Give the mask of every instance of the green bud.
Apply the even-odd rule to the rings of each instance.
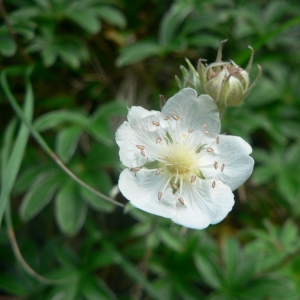
[[[223,112],[226,107],[237,106],[241,105],[246,97],[257,83],[261,76],[262,70],[258,64],[258,74],[254,82],[250,85],[249,71],[251,70],[254,53],[253,49],[249,47],[251,51],[251,55],[246,69],[243,69],[232,61],[226,62],[222,62],[222,49],[226,39],[220,44],[216,60],[216,62],[207,65],[203,63],[203,59],[199,60],[197,68],[197,72],[188,59],[187,61],[186,59],[189,69],[181,68],[182,70],[184,80],[182,84],[180,84],[180,88],[189,87],[195,88],[199,94],[207,94],[211,96],[219,107],[220,112]]]

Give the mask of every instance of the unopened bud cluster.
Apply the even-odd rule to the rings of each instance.
[[[223,44],[227,41],[225,40],[220,44],[216,60],[216,62],[207,65],[203,59],[199,59],[197,70],[197,72],[188,59],[186,59],[189,68],[187,70],[185,67],[181,66],[183,77],[183,81],[182,83],[176,75],[176,80],[180,88],[191,87],[195,88],[199,94],[207,94],[211,96],[218,106],[219,110],[223,112],[226,107],[241,105],[246,97],[257,83],[261,76],[262,71],[260,66],[258,65],[259,72],[254,82],[250,86],[250,80],[249,75],[252,65],[254,53],[252,47],[249,47],[251,51],[251,56],[246,69],[242,69],[232,61],[226,62],[222,62],[222,52]]]

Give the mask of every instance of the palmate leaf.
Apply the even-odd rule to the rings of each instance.
[[[83,202],[78,192],[78,188],[75,182],[70,181],[63,186],[58,192],[56,196],[55,203],[55,214],[57,223],[61,231],[66,234],[71,236],[76,234],[81,228],[85,220],[87,207],[84,201]]]
[[[41,211],[51,200],[54,194],[62,183],[62,178],[61,173],[53,172],[44,172],[39,175],[36,179],[31,186],[23,199],[22,203],[20,207],[20,215],[24,221],[29,221]]]
[[[94,170],[96,171],[90,170],[91,171],[86,170],[86,171],[81,173],[80,175],[82,179],[86,183],[100,191],[106,195],[109,195],[110,189],[111,191],[112,184],[111,180],[108,174],[103,171],[99,170]],[[83,202],[84,201],[93,209],[106,212],[110,212],[114,209],[114,205],[112,203],[105,201],[90,191],[82,187],[79,187],[79,192],[81,197]]]
[[[81,134],[82,134],[82,130],[80,127],[76,126],[70,126],[59,131],[56,137],[56,151],[58,155],[63,162],[68,162],[73,155],[77,147],[78,142]]]
[[[126,47],[121,50],[121,55],[117,58],[116,63],[117,66],[121,67],[129,65],[140,62],[147,58],[159,55],[163,52],[163,47],[157,44],[156,42],[152,41],[142,41],[135,43]]]
[[[1,171],[2,179],[1,184],[0,207],[0,225],[2,220],[3,215],[9,200],[10,194],[16,179],[23,157],[29,134],[29,130],[25,124],[22,124],[19,131],[12,148],[11,153],[7,161],[3,161],[1,167]],[[30,123],[33,113],[33,106],[34,98],[32,89],[31,84],[29,80],[29,75],[31,71],[31,68],[26,70],[26,76],[25,78],[26,90],[24,108],[24,115]],[[13,69],[8,69],[2,72],[1,77],[1,83],[5,93],[8,98],[14,100],[14,97],[11,92],[6,78],[7,74],[11,71],[19,73],[21,69]],[[24,71],[22,69],[21,75]],[[5,144],[4,148],[8,146]],[[12,136],[8,138],[12,139]]]
[[[2,28],[0,28],[0,53],[4,56],[12,56],[16,53],[17,47],[15,42],[12,38],[7,31]]]

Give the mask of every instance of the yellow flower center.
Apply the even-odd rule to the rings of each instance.
[[[183,145],[174,144],[170,144],[166,155],[164,159],[166,163],[165,164],[166,169],[169,173],[169,174],[174,176],[179,175],[177,176],[187,175],[194,172],[193,171],[193,170],[195,166],[196,159],[195,154],[197,154],[193,151],[192,151]]]

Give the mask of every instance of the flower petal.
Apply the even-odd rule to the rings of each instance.
[[[249,155],[252,151],[251,146],[245,141],[242,138],[234,136],[220,135],[219,139],[219,143],[213,146],[214,151],[210,152],[203,152],[202,161],[200,168],[205,178],[210,179],[220,180],[231,188],[231,190],[235,190],[249,178],[253,171],[254,161]]]
[[[169,185],[163,192],[160,201],[158,198],[158,193],[162,191],[168,179],[161,174],[156,176],[156,170],[152,170],[142,169],[138,172],[134,173],[127,169],[121,173],[119,181],[119,188],[122,193],[132,204],[140,209],[150,213],[164,217],[171,218],[175,215],[176,207],[176,202],[171,189]]]
[[[155,111],[150,112],[141,108],[141,110],[137,107],[133,107],[129,112],[128,118],[129,122],[125,121],[119,128],[116,133],[116,141],[120,148],[119,154],[122,162],[125,166],[132,168],[141,166],[150,161],[156,160],[158,153],[161,149],[161,145],[158,145],[157,141],[161,136],[165,134],[163,129],[159,126],[153,125],[158,123],[160,113]]]
[[[144,107],[136,106],[132,106],[129,110],[127,118],[130,123],[132,123],[136,122],[136,120],[142,119],[150,116],[155,115],[160,112],[156,111],[147,111],[149,110],[142,108]]]
[[[204,95],[197,96],[197,93],[194,89],[188,88],[183,89],[168,100],[165,106],[163,107],[161,115],[161,123],[163,127],[167,125],[171,127],[177,133],[179,137],[186,137],[189,133],[193,134],[190,140],[194,143],[200,144],[202,145],[207,143],[207,139],[215,139],[220,131],[220,124],[219,113],[216,104],[210,96]]]
[[[198,179],[192,183],[186,183],[183,189],[181,197],[182,197],[185,205],[177,204],[176,216],[172,219],[174,222],[190,228],[199,229],[205,228],[210,224],[215,224],[223,220],[232,208],[234,204],[234,197],[230,188],[221,182],[216,182],[213,189],[213,180],[204,180]]]

